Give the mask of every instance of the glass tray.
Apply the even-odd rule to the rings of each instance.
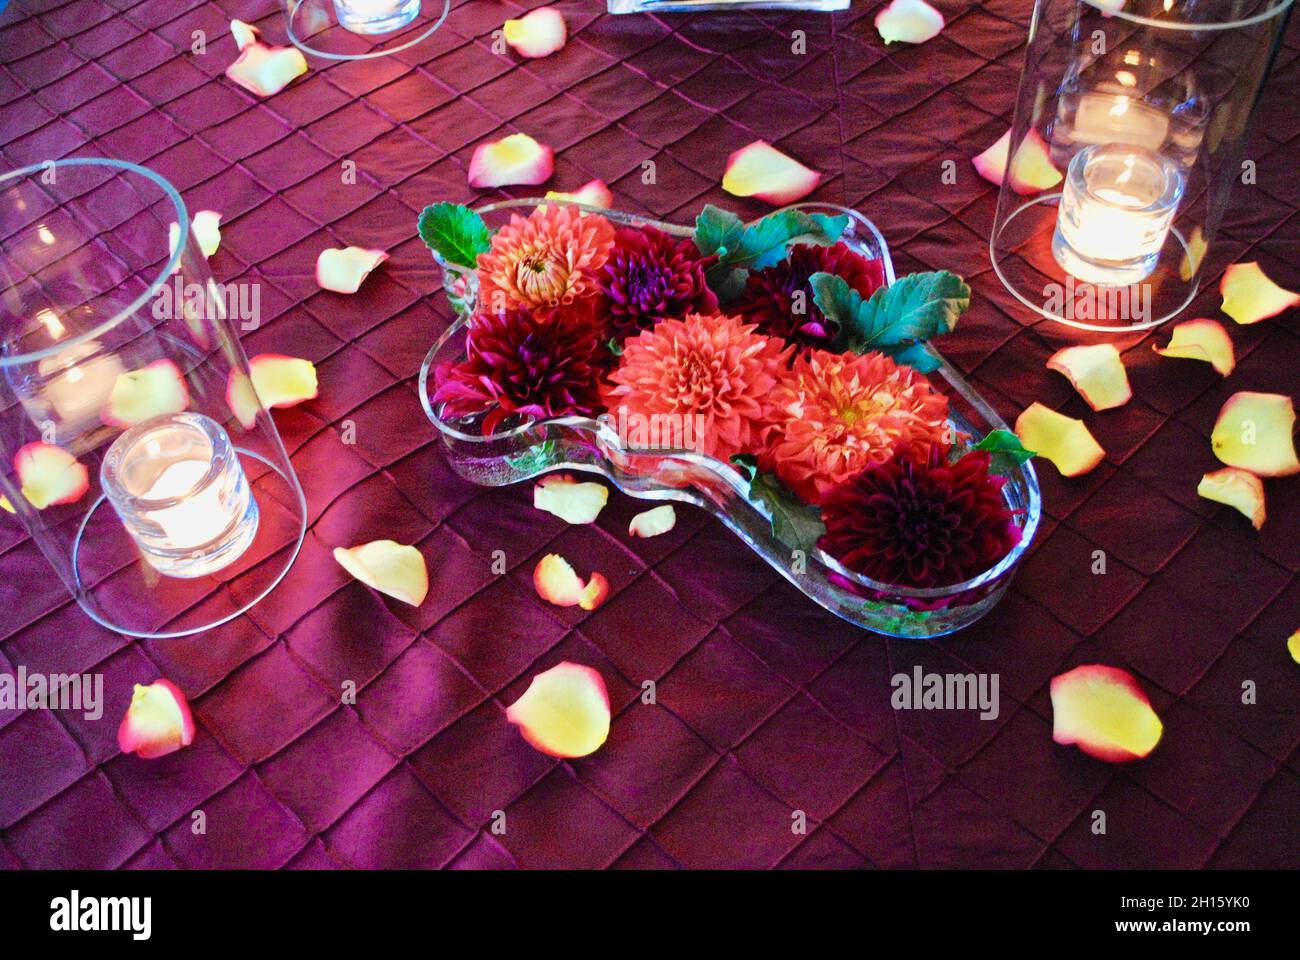
[[[449,464],[459,475],[481,486],[500,486],[524,481],[552,471],[579,471],[601,474],[622,492],[644,500],[686,502],[711,512],[792,584],[818,604],[855,625],[883,635],[910,638],[931,638],[955,632],[978,620],[1001,599],[1038,526],[1042,503],[1033,465],[1026,463],[1009,475],[1003,491],[1022,531],[1021,543],[996,565],[975,577],[949,587],[922,589],[891,586],[849,571],[818,548],[808,555],[775,537],[765,505],[748,499],[748,482],[734,466],[692,450],[625,449],[612,423],[580,416],[514,423],[486,436],[478,431],[481,416],[444,419],[431,398],[436,366],[464,358],[468,318],[473,314],[476,278],[470,270],[442,262],[445,288],[456,318],[426,356],[419,377],[420,397],[427,415],[440,432]],[[959,455],[991,430],[1008,428],[995,411],[933,347],[926,347],[941,363],[929,380],[949,398],[949,420],[966,440],[953,448]],[[862,256],[882,262],[886,285],[896,279],[886,244],[877,228],[858,212],[832,204],[800,203],[792,209],[850,218],[841,241]],[[536,205],[558,201],[527,198],[484,205],[476,209],[492,230],[506,224],[512,214],[527,215]],[[673,236],[692,237],[693,227],[662,223],[622,212],[583,207],[618,224],[653,226]]]

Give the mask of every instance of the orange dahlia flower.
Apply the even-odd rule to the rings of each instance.
[[[611,375],[604,399],[612,415],[625,421],[646,418],[656,430],[675,429],[684,422],[678,418],[692,418],[686,426],[697,450],[720,459],[760,447],[763,424],[770,415],[770,394],[789,356],[782,339],[754,334],[755,327],[730,316],[689,314],[683,319],[666,319],[625,342],[618,367]]]
[[[934,390],[925,376],[877,351],[860,355],[815,350],[797,358],[773,390],[771,426],[760,462],[807,502],[819,504],[829,491],[866,468],[887,461],[899,447],[910,444],[922,457],[932,444],[945,452],[952,441],[947,423],[947,398]]]
[[[615,237],[614,228],[604,216],[584,213],[572,206],[551,204],[537,207],[527,218],[516,216],[492,238],[490,249],[477,257],[480,308],[487,312],[499,313],[512,307],[549,308],[567,304],[597,289],[597,275],[608,259]]]

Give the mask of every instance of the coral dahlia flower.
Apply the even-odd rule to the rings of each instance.
[[[1021,535],[1001,491],[1006,479],[989,474],[990,455],[974,450],[951,464],[934,445],[922,459],[912,450],[901,450],[884,463],[871,466],[827,494],[822,503],[822,516],[828,532],[819,539],[819,546],[851,570],[891,585],[921,588],[947,586],[965,581],[994,566],[1019,543]]]
[[[828,491],[868,467],[888,460],[899,447],[912,445],[923,455],[931,445],[945,452],[951,444],[946,397],[934,390],[924,375],[878,352],[856,355],[814,350],[797,357],[773,390],[770,429],[760,461],[806,502],[819,504]]]
[[[550,204],[536,207],[526,219],[514,214],[509,224],[495,233],[489,250],[477,258],[480,310],[485,313],[497,313],[513,307],[550,308],[568,304],[596,290],[598,274],[608,258],[614,239],[614,228],[604,216],[583,213],[572,206]]]
[[[787,359],[783,342],[754,333],[754,327],[729,316],[691,314],[682,319],[667,319],[625,342],[618,368],[610,375],[611,386],[605,390],[605,405],[617,416],[655,418],[696,417],[692,431],[699,451],[724,460],[735,454],[758,447],[763,424],[770,415],[770,394]]]

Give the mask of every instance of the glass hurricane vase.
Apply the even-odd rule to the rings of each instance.
[[[44,597],[46,579],[24,559],[42,554],[88,616],[112,630],[135,636],[168,637],[195,633],[227,621],[253,606],[279,582],[296,556],[306,530],[304,497],[271,417],[258,400],[237,331],[259,321],[260,293],[255,284],[217,284],[189,226],[190,214],[176,190],[157,174],[134,164],[103,159],[69,158],[0,175],[0,490],[14,516],[0,513],[0,523],[22,524],[29,541],[16,547],[10,572],[22,571],[27,592]]]
[[[465,358],[468,318],[473,314],[476,279],[471,271],[444,263],[444,285],[456,317],[428,354],[421,370],[419,388],[426,412],[441,434],[449,464],[463,478],[486,487],[512,484],[556,470],[591,472],[605,477],[625,494],[646,500],[689,503],[711,512],[802,593],[843,619],[874,632],[897,637],[930,638],[958,631],[981,617],[1000,600],[1035,533],[1040,517],[1040,494],[1034,470],[1028,462],[1010,474],[1003,492],[1021,530],[1021,543],[997,564],[962,583],[935,589],[904,588],[878,582],[848,570],[818,548],[808,552],[775,536],[769,509],[748,495],[748,482],[732,465],[695,451],[635,448],[625,444],[612,418],[567,417],[545,420],[510,417],[491,433],[482,433],[483,416],[447,417],[432,398],[436,368]],[[960,439],[954,452],[959,455],[991,430],[1006,428],[999,416],[938,353],[929,348],[940,364],[930,381],[948,397],[951,423]],[[886,283],[894,282],[894,271],[884,239],[872,223],[854,211],[827,204],[804,203],[794,208],[850,218],[842,241],[861,256],[881,262]],[[526,215],[540,200],[520,198],[477,208],[491,229],[505,224],[512,213]],[[648,220],[619,212],[583,208],[625,225],[649,225],[676,237],[691,237],[692,228]]]

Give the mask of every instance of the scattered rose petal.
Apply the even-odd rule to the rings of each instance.
[[[527,58],[541,58],[558,51],[565,45],[567,38],[566,24],[561,14],[551,7],[540,7],[531,11],[521,18],[507,20],[503,26],[504,40],[520,55]]]
[[[428,593],[428,575],[424,557],[417,548],[384,539],[349,548],[335,548],[333,552],[334,559],[357,580],[379,592],[416,607],[422,603]]]
[[[603,180],[599,179],[593,179],[573,193],[549,191],[545,194],[545,199],[552,199],[565,200],[603,209],[610,209],[613,204],[613,195]]]
[[[566,661],[534,677],[525,693],[507,708],[506,716],[510,723],[517,726],[525,740],[536,749],[546,755],[563,758],[575,758],[589,755],[601,746],[608,737],[611,712],[606,686],[600,674],[593,668]]]
[[[1256,529],[1260,529],[1266,520],[1265,494],[1263,484],[1259,477],[1243,469],[1232,467],[1227,467],[1217,471],[1205,474],[1198,485],[1197,494],[1206,499],[1232,507],[1248,518]]]
[[[1221,324],[1209,318],[1199,318],[1183,322],[1174,327],[1169,344],[1163,348],[1152,345],[1155,352],[1165,357],[1196,359],[1210,363],[1217,372],[1225,377],[1231,373],[1235,366],[1235,353],[1231,339]]]
[[[1014,429],[1024,447],[1053,462],[1063,476],[1070,477],[1084,474],[1095,468],[1106,455],[1082,420],[1066,416],[1035,401],[1018,417]]]
[[[140,369],[119,374],[100,418],[109,425],[126,428],[154,417],[184,411],[188,404],[188,391],[183,375],[171,360],[161,358]]]
[[[1296,417],[1291,397],[1283,395],[1242,391],[1231,396],[1221,409],[1211,437],[1214,453],[1220,461],[1230,466],[1239,467],[1262,477],[1276,477],[1300,473],[1300,463],[1297,459],[1293,434]]]
[[[1097,664],[1077,667],[1050,680],[1050,695],[1053,711],[1053,741],[1064,745],[1075,744],[1086,754],[1108,762],[1124,762],[1147,756],[1159,742],[1163,728],[1146,695],[1134,677],[1123,669]]]
[[[914,44],[920,44],[938,35],[946,24],[941,13],[923,0],[894,0],[877,13],[873,24],[886,45],[898,41]]]
[[[587,524],[593,522],[607,503],[609,490],[603,484],[592,482],[578,482],[569,474],[553,474],[542,478],[534,487],[534,504],[535,508],[551,513],[571,524]]]
[[[637,514],[632,519],[629,526],[629,535],[644,538],[656,536],[669,532],[674,528],[676,521],[675,508],[670,504],[665,504]]]
[[[1239,324],[1249,325],[1277,315],[1300,304],[1300,293],[1283,289],[1265,275],[1257,262],[1233,264],[1226,270],[1221,282],[1220,291],[1223,297],[1222,311]]]
[[[786,205],[805,197],[815,189],[821,180],[821,175],[781,152],[765,141],[758,140],[731,154],[728,158],[721,185],[723,190],[737,197],[752,197],[774,205]]]
[[[1048,189],[1060,183],[1063,178],[1059,170],[1052,164],[1047,145],[1036,130],[1031,129],[1017,151],[1010,179],[1010,188],[1018,194],[1025,195]],[[1006,173],[1011,133],[1009,129],[999,140],[972,161],[978,173],[991,182],[1000,186]]]
[[[1188,238],[1187,247],[1180,262],[1179,273],[1180,277],[1184,282],[1190,281],[1200,265],[1208,248],[1201,226],[1195,225]]]
[[[16,511],[11,502],[5,495],[0,495],[0,509],[11,514],[16,514]]]
[[[260,32],[255,26],[238,19],[233,19],[230,24],[231,33],[235,41],[238,50],[242,51],[258,40]]]
[[[1120,407],[1131,399],[1132,392],[1119,351],[1112,343],[1069,347],[1058,351],[1048,359],[1046,366],[1066,376],[1078,392],[1095,412]]]
[[[220,229],[221,213],[209,210],[201,210],[196,213],[191,222],[191,229],[202,253],[205,258],[210,258],[219,248],[221,236]],[[172,222],[169,226],[169,249],[174,252],[180,240],[180,229],[178,223]],[[174,273],[179,270],[179,263],[173,272]]]
[[[59,447],[42,442],[24,444],[14,456],[14,466],[24,497],[37,509],[72,503],[81,498],[89,488],[88,469],[71,454]],[[13,512],[12,503],[6,508]]]
[[[131,702],[118,730],[118,744],[123,753],[134,753],[145,759],[154,759],[174,752],[192,743],[195,733],[195,726],[189,705],[182,692],[170,681],[161,678],[148,686],[136,684]]]
[[[227,77],[240,86],[258,96],[267,97],[277,93],[298,77],[306,73],[308,66],[302,53],[295,47],[269,46],[256,41],[242,48],[240,55],[225,71]]]
[[[1300,665],[1300,629],[1297,629],[1288,639],[1287,644],[1287,648],[1294,662]]]
[[[516,185],[539,185],[549,179],[553,172],[554,155],[551,147],[540,144],[527,134],[515,133],[497,141],[479,145],[473,153],[469,168],[469,186],[480,189]]]
[[[344,294],[355,294],[362,283],[373,269],[390,256],[384,251],[350,246],[345,248],[332,248],[324,250],[319,254],[316,267],[316,280],[323,289]]]
[[[226,399],[229,406],[244,427],[250,428],[254,425],[259,406],[267,408],[287,408],[318,396],[318,382],[316,369],[310,360],[268,353],[255,356],[249,362],[251,379],[238,370],[232,370],[228,382]]]
[[[538,563],[534,572],[534,586],[539,596],[548,602],[560,607],[579,606],[585,610],[593,610],[603,602],[609,591],[608,580],[601,573],[593,573],[589,581],[584,583],[565,558],[557,554],[547,554]]]

